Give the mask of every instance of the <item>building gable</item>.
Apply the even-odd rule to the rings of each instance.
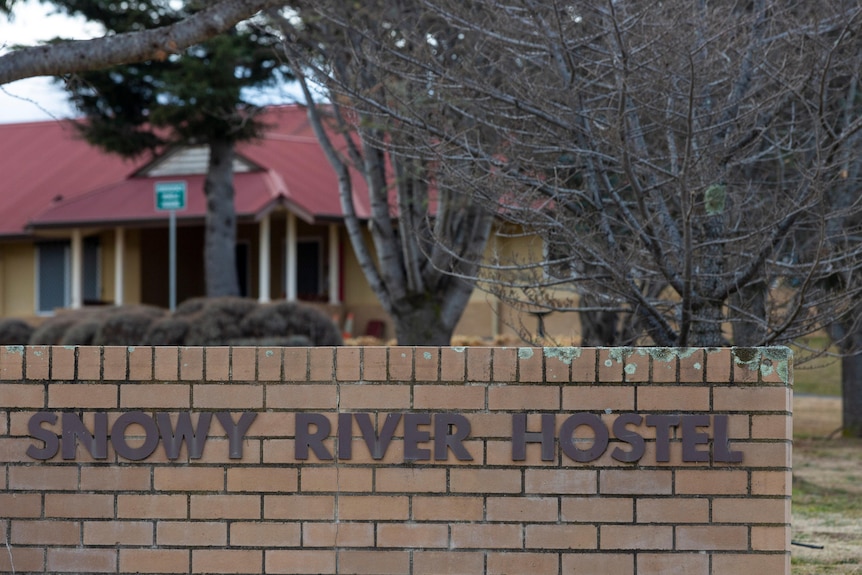
[[[204,145],[196,145],[177,148],[163,155],[139,171],[136,175],[140,177],[158,177],[182,175],[206,174],[209,158],[209,147]],[[258,170],[261,168],[240,155],[236,155],[233,164],[233,173],[244,173]]]

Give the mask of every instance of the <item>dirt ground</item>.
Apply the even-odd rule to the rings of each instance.
[[[833,434],[840,425],[840,398],[796,396],[794,400],[794,423],[792,533],[792,541],[822,546],[821,550],[792,545],[792,575],[862,575],[862,440],[841,438]]]

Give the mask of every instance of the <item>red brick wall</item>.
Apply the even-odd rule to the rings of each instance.
[[[791,410],[792,364],[786,349],[729,350],[477,348],[69,348],[61,347],[0,348],[0,533],[0,573],[36,573],[322,573],[413,574],[473,573],[638,575],[680,573],[695,575],[742,573],[789,574]],[[554,414],[557,429],[572,412],[591,411],[610,423],[619,413],[728,415],[730,448],[743,453],[742,463],[683,462],[679,427],[670,441],[670,462],[656,462],[656,435],[644,426],[645,454],[638,463],[622,463],[605,454],[590,463],[574,463],[555,445],[553,461],[541,461],[539,444],[528,444],[526,462],[512,462],[512,414],[528,412],[528,432],[539,431],[541,414]],[[108,413],[109,426],[125,411],[184,413],[253,411],[259,414],[244,438],[242,460],[228,459],[228,439],[214,416],[202,458],[169,461],[161,445],[147,460],[131,461],[118,457],[109,441],[107,460],[95,460],[79,445],[76,460],[33,460],[25,452],[43,443],[29,435],[28,421],[37,412],[77,412],[92,431],[96,413]],[[302,412],[326,414],[334,429],[325,446],[334,451],[337,413],[366,412],[373,418],[391,413],[455,412],[468,418],[473,431],[463,443],[474,461],[403,462],[404,424],[400,423],[383,461],[373,461],[354,423],[352,460],[294,459],[295,416]],[[42,427],[60,433],[59,423]]]

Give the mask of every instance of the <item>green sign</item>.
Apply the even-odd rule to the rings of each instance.
[[[178,182],[157,182],[155,185],[155,199],[156,209],[160,211],[169,211],[182,210],[186,208],[186,193],[187,189],[186,182],[182,181]]]

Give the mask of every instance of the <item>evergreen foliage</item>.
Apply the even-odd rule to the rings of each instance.
[[[88,120],[80,129],[88,141],[110,152],[132,157],[157,150],[168,144],[208,143],[213,138],[235,142],[256,138],[263,127],[255,118],[256,107],[245,99],[244,89],[265,87],[283,79],[275,48],[278,38],[252,23],[247,23],[224,34],[179,53],[165,45],[162,59],[78,74],[63,79],[73,102]],[[108,33],[133,32],[172,24],[186,17],[198,7],[195,2],[186,2],[177,8],[177,3],[164,0],[149,0],[133,3],[98,0],[51,0],[60,10],[102,25]]]
[[[265,126],[258,119],[259,108],[247,100],[248,90],[265,87],[285,79],[276,48],[279,39],[261,26],[249,21],[205,42],[181,51],[170,45],[164,46],[158,59],[63,77],[70,99],[87,120],[77,126],[87,141],[109,152],[128,157],[159,153],[178,145],[206,145],[210,152],[209,167],[204,191],[207,197],[207,219],[205,231],[205,268],[207,296],[239,295],[234,249],[236,233],[232,165],[235,143],[259,137]],[[101,24],[110,35],[163,27],[183,20],[207,4],[191,1],[182,3],[165,0],[144,0],[133,3],[99,0],[51,0],[62,11]]]

